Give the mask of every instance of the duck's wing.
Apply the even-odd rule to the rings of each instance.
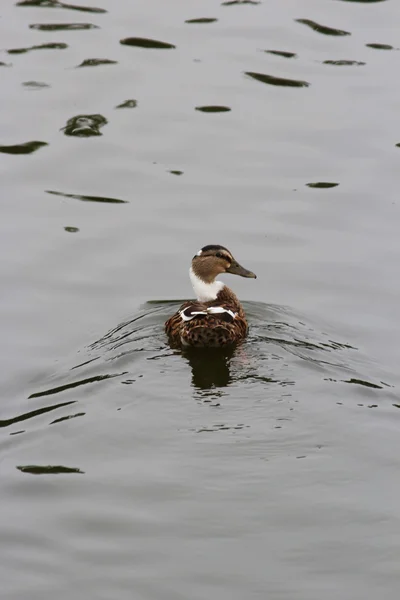
[[[193,302],[181,308],[179,312],[181,319],[185,322],[190,321],[193,319],[205,319],[212,316],[219,320],[226,322],[232,322],[237,317],[237,313],[227,306],[220,305],[212,306],[196,302]]]
[[[220,346],[240,340],[247,334],[247,323],[241,307],[229,302],[221,302],[217,300],[211,302],[203,303],[196,301],[190,301],[183,304],[177,312],[165,323],[165,329],[172,345],[178,347],[182,345],[199,346]]]

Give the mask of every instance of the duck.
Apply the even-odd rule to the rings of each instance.
[[[245,312],[239,300],[232,290],[216,278],[223,273],[228,273],[247,278],[256,278],[256,275],[239,264],[228,249],[224,246],[211,244],[205,246],[192,258],[189,275],[196,296],[196,300],[185,302],[174,315],[165,322],[165,330],[172,347],[179,348],[214,348],[230,346],[239,343],[247,336],[248,328]]]

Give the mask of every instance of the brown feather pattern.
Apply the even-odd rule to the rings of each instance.
[[[174,347],[188,346],[195,347],[221,347],[237,343],[246,336],[248,327],[244,311],[237,297],[228,287],[224,286],[215,299],[207,302],[191,301],[184,303],[176,314],[166,321],[165,327],[170,343]],[[233,320],[226,321],[226,314],[215,314],[199,315],[188,321],[183,320],[180,312],[190,307],[194,310],[201,311],[216,306],[229,310],[237,314]]]

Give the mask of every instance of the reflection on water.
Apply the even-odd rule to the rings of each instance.
[[[130,37],[119,40],[122,45],[134,46],[142,48],[159,49],[173,49],[177,47],[170,43],[165,42],[147,38],[137,37]]]
[[[188,350],[183,351],[183,356],[187,359],[192,371],[192,386],[201,390],[206,389],[225,387],[231,382],[230,365],[230,361],[234,353],[234,349],[211,349],[207,350],[203,349],[192,350]]]
[[[351,33],[347,31],[329,27],[324,25],[319,24],[309,19],[295,19],[296,22],[303,24],[309,27],[315,31],[322,34],[326,35],[335,36],[344,36],[351,35]]]
[[[31,393],[29,398],[37,398],[69,391],[75,388],[114,379],[117,383],[132,384],[148,370],[148,361],[163,361],[163,368],[168,370],[171,358],[181,357],[182,365],[187,364],[191,371],[191,385],[195,397],[200,397],[210,390],[214,395],[224,393],[224,389],[237,383],[251,385],[253,394],[257,394],[257,388],[263,393],[264,386],[279,385],[282,397],[288,394],[283,389],[297,384],[298,377],[304,377],[303,369],[299,369],[298,360],[304,361],[317,375],[318,380],[333,383],[351,383],[381,391],[386,384],[373,380],[373,375],[370,371],[367,377],[359,372],[357,349],[349,344],[332,340],[324,333],[318,331],[282,307],[250,302],[245,303],[245,309],[249,317],[250,331],[248,339],[235,348],[223,349],[186,349],[182,351],[171,351],[164,334],[164,321],[181,303],[165,301],[154,301],[146,304],[140,313],[127,321],[121,323],[87,347],[88,359],[69,368],[72,374],[78,369],[82,374],[92,372],[94,362],[97,373],[70,380],[70,376],[60,373],[60,377],[67,378],[66,382]],[[109,373],[110,361],[117,371]],[[30,418],[24,415],[16,420]],[[46,408],[52,410],[60,405]],[[154,378],[154,367],[150,368]]]
[[[10,54],[21,54],[26,53],[33,50],[48,49],[65,49],[69,46],[65,43],[44,43],[46,44],[34,45],[29,47],[23,48],[18,48],[6,50]]]
[[[101,203],[122,204],[126,204],[130,201],[114,198],[106,197],[91,195],[87,195],[67,193],[51,190],[46,190],[46,193],[67,198],[70,198],[86,202],[97,202]]]
[[[118,62],[114,60],[108,59],[97,59],[91,58],[93,59],[86,59],[81,62],[77,67],[77,68],[82,67],[90,67],[103,65],[118,64]]]
[[[325,64],[337,66],[362,66],[366,65],[366,63],[361,61],[347,60],[326,60],[322,62]]]
[[[205,24],[212,23],[218,21],[218,19],[214,18],[195,18],[193,19],[185,20],[185,23],[192,24]]]
[[[307,183],[306,186],[311,188],[326,189],[336,187],[340,184],[339,183],[331,182],[309,182],[311,183]]]
[[[280,56],[286,58],[293,58],[297,57],[297,54],[292,52],[285,51],[271,50],[264,50],[265,53],[268,53],[274,55]]]
[[[30,141],[21,144],[7,145],[0,145],[0,152],[8,154],[30,154],[34,152],[40,148],[49,145],[45,142],[41,141]]]
[[[259,0],[227,0],[223,2],[220,4],[223,6],[244,5],[257,5],[261,3],[261,1]]]
[[[38,90],[50,87],[49,84],[43,83],[45,82],[32,81],[28,81],[22,83],[23,86],[31,90]]]
[[[70,136],[82,137],[101,136],[100,128],[107,124],[107,119],[99,114],[93,114],[91,115],[78,115],[69,119],[65,127],[62,129],[65,135]]]
[[[97,13],[99,14],[103,13],[107,13],[107,10],[101,8],[82,6],[74,4],[64,3],[57,0],[21,0],[15,4],[18,6],[25,7],[59,8],[63,9],[80,11],[81,12]]]
[[[195,107],[195,110],[208,113],[224,112],[228,112],[232,109],[226,106],[211,105],[207,105],[205,106],[199,106]]]
[[[367,46],[367,47],[380,50],[393,50],[396,49],[392,46],[387,44],[373,43],[369,43],[365,45]]]
[[[309,388],[313,379],[318,386],[345,385],[351,384],[374,394],[374,404],[356,402],[358,406],[379,406],[380,395],[396,407],[398,403],[392,397],[391,385],[374,374],[368,361],[349,343],[332,340],[329,335],[318,330],[283,307],[250,302],[244,304],[250,325],[249,336],[244,343],[230,349],[186,349],[182,351],[171,350],[165,337],[164,322],[180,305],[182,301],[153,301],[147,303],[137,315],[118,325],[85,348],[86,359],[53,376],[51,385],[44,385],[30,393],[29,400],[62,394],[68,398],[65,402],[41,406],[35,409],[0,421],[0,427],[7,428],[23,421],[29,422],[48,413],[79,403],[82,393],[96,395],[100,386],[108,385],[112,387],[123,385],[140,386],[150,377],[153,394],[165,393],[163,380],[168,372],[168,382],[174,381],[177,360],[179,365],[179,378],[175,382],[175,389],[170,383],[168,389],[169,394],[178,394],[189,386],[193,399],[217,408],[226,396],[242,398],[250,394],[253,400],[269,397],[276,402],[286,402],[306,377]],[[49,425],[72,421],[87,414],[86,410],[64,414],[49,421]],[[14,436],[22,431],[10,431]]]
[[[245,72],[246,75],[254,79],[263,83],[276,86],[289,87],[307,87],[311,84],[306,81],[292,79],[274,76],[260,73],[252,72]]]
[[[133,108],[137,107],[138,104],[137,100],[133,99],[129,99],[116,106],[115,108]]]
[[[29,27],[36,30],[43,31],[76,31],[81,30],[96,29],[100,27],[90,23],[68,23],[70,24],[65,23],[51,24],[45,23],[47,24],[31,24]]]
[[[44,466],[34,465],[27,465],[23,466],[17,466],[16,468],[21,472],[35,475],[64,474],[84,474],[84,472],[78,468],[74,468],[57,465],[48,465]]]
[[[77,401],[73,400],[74,401],[70,401],[44,407],[18,415],[14,417],[8,419],[4,419],[0,420],[0,427],[8,427],[16,423],[30,419],[58,409],[75,403]]]

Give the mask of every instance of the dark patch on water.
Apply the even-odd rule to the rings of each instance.
[[[90,13],[94,13],[98,14],[107,13],[107,10],[101,8],[82,6],[60,2],[57,0],[23,0],[16,3],[17,6],[28,7],[32,7],[55,8],[73,10]]]
[[[200,433],[213,432],[234,430],[241,430],[245,428],[249,428],[251,426],[242,424],[233,425],[229,425],[221,423],[222,424],[215,424],[210,426],[206,426],[198,429],[197,428],[196,433]]]
[[[77,200],[89,202],[95,202],[117,204],[125,204],[129,202],[129,201],[114,198],[97,196],[91,195],[85,195],[66,193],[50,190],[46,190],[46,193],[67,198],[77,199]]]
[[[374,389],[383,389],[383,386],[372,383],[368,381],[354,378],[352,378],[348,380],[343,380],[344,383],[347,383],[359,385]]]
[[[218,19],[216,18],[195,18],[193,19],[185,20],[185,23],[190,24],[203,24],[212,23],[218,21]]]
[[[274,55],[280,56],[286,58],[293,58],[297,56],[296,53],[286,51],[270,50],[264,50],[265,53],[268,53]]]
[[[22,472],[35,475],[64,474],[84,474],[84,472],[78,468],[72,468],[59,465],[48,465],[44,466],[34,465],[28,465],[24,466],[17,466],[16,468]]]
[[[369,4],[382,2],[387,0],[340,0],[340,1],[358,3],[362,3]]]
[[[199,106],[195,107],[195,110],[208,113],[227,112],[231,111],[231,108],[227,107],[228,106],[214,105],[206,105],[204,106]]]
[[[182,175],[183,173],[183,171],[179,170],[169,170],[168,172],[171,174],[178,176]]]
[[[9,63],[6,63],[2,61],[0,61],[0,67],[8,67],[13,66]]]
[[[310,182],[312,183],[307,183],[306,186],[312,188],[326,189],[336,187],[340,184],[339,183],[331,182]]]
[[[28,399],[36,398],[56,394],[84,385],[95,383],[124,375],[126,373],[117,373],[115,374],[109,374],[99,375],[76,381],[63,385],[37,392],[34,393],[29,396]]]
[[[10,54],[21,54],[26,53],[33,50],[50,49],[65,49],[69,46],[65,43],[45,43],[47,44],[34,45],[30,47],[10,49],[6,51]]]
[[[11,431],[9,435],[11,436],[18,435],[24,433],[25,433],[26,430],[20,430],[18,431],[12,432]]]
[[[82,61],[82,63],[77,66],[77,68],[84,67],[93,67],[103,65],[118,64],[118,62],[114,60],[106,59],[97,59],[94,58],[90,59],[86,59]]]
[[[270,75],[260,73],[252,72],[245,72],[245,76],[246,75],[254,79],[263,83],[276,86],[289,87],[306,87],[310,86],[310,83],[306,81],[290,79],[288,78],[277,77]]]
[[[139,47],[143,48],[158,49],[175,49],[176,47],[175,45],[168,43],[152,39],[137,37],[131,37],[120,40],[120,44],[125,45]]]
[[[74,233],[79,232],[79,228],[71,226],[65,226],[64,229],[67,232]]]
[[[221,3],[221,6],[225,6],[242,5],[257,5],[262,3],[258,0],[228,0],[226,1]]]
[[[124,108],[133,108],[137,107],[138,103],[137,100],[133,99],[129,99],[120,104],[116,106],[117,109]]]
[[[85,412],[81,412],[79,413],[78,413],[61,417],[50,422],[50,425],[55,424],[68,420],[83,416],[87,415],[86,414]]]
[[[50,87],[50,85],[43,82],[32,81],[28,81],[22,83],[23,86],[29,88],[27,89],[35,90],[39,90],[41,89]]]
[[[40,148],[49,144],[42,141],[30,141],[21,144],[11,145],[0,145],[0,153],[13,154],[30,154],[34,152]]]
[[[9,419],[0,420],[0,428],[4,428],[19,422],[24,421],[57,409],[63,407],[76,403],[76,401],[72,400],[74,401],[69,401],[61,403],[40,408],[17,416]]]
[[[322,34],[326,35],[335,36],[344,36],[351,35],[351,33],[347,31],[329,27],[317,23],[309,19],[295,19],[296,22],[303,24],[309,27],[315,31]]]
[[[107,124],[108,121],[101,114],[95,114],[91,115],[80,115],[70,118],[67,122],[66,126],[62,129],[67,136],[87,137],[96,136],[101,136],[100,128]]]
[[[365,62],[349,60],[327,60],[323,61],[323,64],[338,66],[363,66],[367,64]]]
[[[28,27],[35,30],[46,31],[64,31],[73,30],[71,31],[80,30],[87,30],[91,29],[100,28],[98,26],[93,24],[87,23],[71,23],[67,24],[60,23],[56,24],[33,24]]]
[[[182,351],[182,355],[187,361],[191,368],[192,374],[192,383],[193,387],[202,390],[206,390],[217,387],[218,388],[225,387],[231,383],[232,379],[230,368],[230,363],[234,353],[234,348],[222,349],[190,349]]]
[[[387,44],[373,43],[369,43],[365,46],[373,49],[384,50],[394,50],[396,49],[392,46]]]

